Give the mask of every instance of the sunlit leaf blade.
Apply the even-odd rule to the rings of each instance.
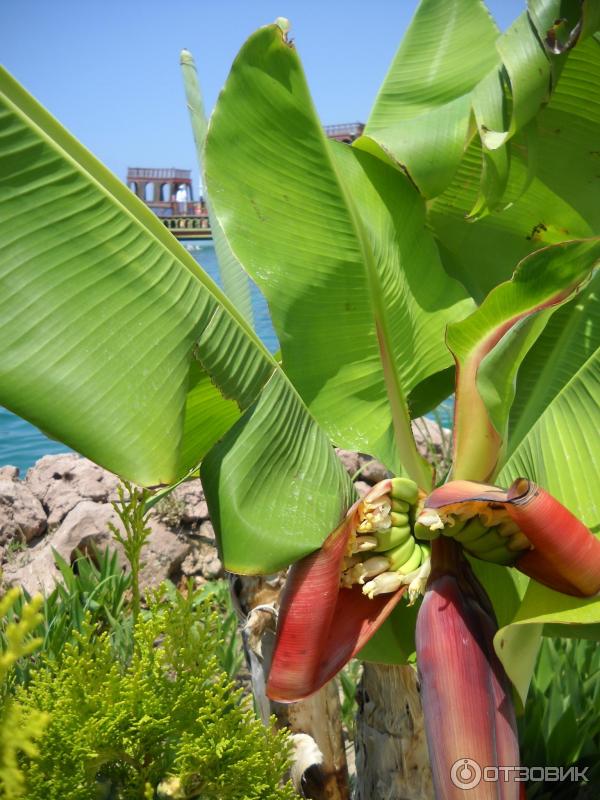
[[[600,7],[595,0],[581,0],[575,3],[566,3],[562,0],[528,0],[527,4],[530,16],[540,38],[552,52],[563,52],[589,37],[600,28]]]
[[[449,184],[461,160],[468,134],[471,111],[471,93],[479,81],[500,64],[500,58],[494,46],[499,32],[481,0],[422,0],[406,33],[377,97],[364,133],[374,139],[401,163],[426,197],[435,197]]]
[[[468,217],[473,218],[499,206],[501,198],[505,197],[510,167],[510,149],[507,145],[503,136],[498,144],[492,148],[490,138],[495,131],[502,130],[506,123],[506,79],[502,71],[493,70],[485,78],[481,80],[473,92],[473,111],[481,141],[487,144],[482,150],[481,175],[481,187],[479,196]]]
[[[235,496],[214,475],[206,490],[222,537],[233,536],[240,547],[230,555],[237,566],[259,571],[269,567],[269,559],[282,563],[316,548],[336,525],[351,502],[352,485],[329,444],[278,365],[234,307],[149,209],[74,139],[5,72],[0,73],[0,402],[103,466],[141,484],[171,482],[189,471],[245,411],[242,421],[245,449]],[[270,547],[265,567],[242,522],[261,514],[261,535]],[[221,441],[213,459],[225,458],[227,446]],[[281,519],[288,520],[287,536],[281,534]],[[243,473],[243,465],[251,463],[258,469]],[[276,462],[277,474],[267,471]],[[305,503],[299,501],[300,482]],[[236,503],[241,492],[246,503]]]
[[[532,580],[526,592],[521,605],[512,622],[499,630],[495,638],[495,648],[506,670],[518,691],[523,704],[526,698],[540,635],[544,635],[594,639],[600,642],[600,601],[593,598],[582,599],[566,595],[545,587]],[[530,669],[524,670],[524,662],[529,662]]]
[[[519,16],[506,32],[497,39],[496,46],[510,85],[511,105],[510,124],[504,135],[508,138],[526,125],[537,113],[541,105],[548,97],[550,90],[550,60],[534,30],[528,14],[525,13]],[[490,142],[484,136],[484,145],[491,146]],[[488,126],[487,138],[494,131]]]
[[[510,141],[511,168],[505,195],[514,199],[513,206],[499,213],[493,213],[475,222],[465,219],[476,204],[480,189],[482,152],[479,136],[472,140],[453,182],[444,193],[428,205],[428,219],[442,245],[441,251],[447,269],[465,285],[476,299],[481,300],[495,285],[509,278],[514,264],[532,251],[549,244],[570,239],[588,237],[600,231],[600,192],[598,143],[600,127],[600,44],[590,37],[570,52],[549,103],[536,116],[537,137],[535,173],[527,191],[520,198],[521,188],[527,183],[529,166],[525,140],[520,136]]]
[[[600,401],[600,313],[598,305],[598,275],[583,293],[556,313],[521,367],[511,424],[510,455],[496,481],[508,484],[516,475],[526,475],[555,496],[598,536],[600,532],[600,501],[594,476],[600,467],[600,435],[595,422]],[[600,637],[600,601],[596,599],[580,599],[547,589],[532,580],[514,622],[507,630],[508,637],[517,636],[524,640],[528,631],[552,625],[553,635],[590,636]],[[517,647],[509,657],[510,665],[516,665],[519,655]]]
[[[589,285],[574,299],[555,312],[547,324],[542,334],[526,357],[518,373],[515,396],[510,411],[509,438],[507,456],[514,451],[546,410],[586,363],[599,357],[597,352],[600,347],[600,273],[595,275]]]
[[[408,426],[406,395],[426,378],[451,365],[441,341],[445,323],[464,316],[471,306],[459,284],[449,280],[442,268],[432,238],[425,229],[423,201],[400,172],[371,155],[326,140],[317,119],[297,55],[276,26],[268,26],[251,37],[238,56],[211,120],[206,148],[207,180],[215,209],[234,252],[267,297],[281,345],[284,367],[312,412],[338,445],[373,453],[394,470],[408,469],[422,483],[427,480],[416,456]]]
[[[220,545],[225,565],[232,571],[245,574],[274,572],[318,548],[330,531],[343,517],[353,500],[352,484],[322,432],[307,413],[303,404],[279,369],[271,378],[256,402],[211,451],[202,463],[201,474],[204,489],[211,511],[211,519],[220,537]]]
[[[508,417],[513,398],[516,373],[524,357],[543,329],[551,310],[570,298],[589,277],[594,266],[600,259],[600,238],[585,241],[560,244],[540,250],[520,263],[511,281],[502,284],[492,291],[477,311],[465,320],[448,327],[447,342],[457,361],[457,382],[454,433],[454,478],[485,481],[492,479],[499,464],[501,448],[507,439]]]
[[[217,257],[221,279],[225,293],[248,322],[253,326],[253,315],[249,280],[230,248],[218,221],[212,212],[209,199],[205,198],[207,205],[213,242]],[[200,174],[203,175],[203,156],[207,127],[207,121],[204,109],[203,97],[193,56],[188,50],[182,50],[180,60],[188,108],[195,142]]]
[[[373,139],[407,171],[424,196],[432,198],[442,193],[453,179],[469,140],[473,139],[472,114],[477,125],[476,143],[483,145],[477,171],[478,191],[466,213],[469,219],[476,219],[509,204],[526,189],[531,177],[508,183],[512,167],[510,140],[517,134],[528,129],[553,87],[552,70],[557,74],[564,61],[551,53],[537,33],[527,12],[523,13],[506,32],[500,35],[484,5],[478,0],[422,0],[380,91],[362,138],[356,144],[361,148]],[[531,138],[527,158],[531,172],[535,163],[534,142]]]
[[[73,139],[4,72],[1,76],[1,130],[0,239],[1,278],[0,306],[1,392],[4,405],[103,465],[141,483],[169,482],[192,463],[181,463],[186,407],[192,414],[201,395],[210,406],[215,425],[210,437],[189,418],[190,447],[196,462],[239,414],[234,403],[223,400],[203,369],[195,370],[190,384],[194,342],[219,303],[220,293],[152,212]]]
[[[593,478],[600,465],[600,435],[595,421],[600,400],[600,332],[596,308],[594,304],[586,326],[587,330],[576,347],[571,346],[573,353],[573,366],[563,366],[563,359],[558,358],[555,369],[545,375],[539,401],[533,402],[523,411],[520,437],[496,481],[508,485],[516,476],[524,475],[543,487],[574,513],[596,534],[600,532],[600,498]],[[550,328],[547,340],[541,340],[539,352],[532,351],[532,361],[522,368],[523,376],[529,375],[535,363],[541,365],[549,343],[556,334],[556,328]],[[585,307],[591,294],[582,300]],[[566,317],[569,308],[562,309]],[[565,350],[566,363],[569,350]],[[526,425],[531,425],[526,433]]]
[[[529,622],[525,625],[514,624],[510,622],[499,629],[494,638],[494,648],[509,678],[515,689],[523,707],[525,704],[535,666],[544,629],[544,625],[533,622]]]
[[[530,184],[535,174],[538,140],[535,118],[542,104],[548,99],[552,85],[551,78],[552,65],[548,54],[537,36],[528,14],[524,13],[497,39],[496,48],[501,58],[502,68],[489,73],[472,92],[473,109],[482,145],[481,174],[479,196],[468,217],[475,219],[492,211],[501,211],[520,197]],[[521,152],[527,165],[527,170],[522,176],[517,166],[518,181],[509,181],[513,164],[511,154],[514,148]],[[509,140],[517,134],[519,138],[512,144]]]

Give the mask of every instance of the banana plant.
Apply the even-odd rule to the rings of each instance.
[[[596,266],[600,258],[600,185],[595,178],[600,114],[599,6],[585,1],[564,12],[560,0],[533,0],[512,27],[501,35],[480,0],[422,0],[375,102],[364,135],[350,147],[324,138],[295,48],[282,21],[258,30],[242,47],[211,118],[203,157],[211,206],[231,252],[266,296],[281,347],[281,364],[266,351],[244,318],[149,210],[3,71],[0,77],[0,402],[80,452],[131,481],[150,486],[174,483],[199,466],[225,566],[233,572],[266,574],[293,564],[283,600],[269,689],[272,697],[289,702],[317,690],[353,655],[386,663],[405,663],[416,649],[437,798],[463,797],[453,778],[453,764],[470,759],[481,768],[519,765],[510,682],[523,702],[542,634],[600,637],[599,560],[600,505],[591,475],[598,450],[600,319]],[[438,477],[416,449],[410,422],[449,394],[456,385],[453,472]],[[358,502],[330,444],[375,455],[395,474]],[[510,777],[472,789],[473,798],[518,797],[518,785]]]
[[[353,507],[319,550],[296,563],[291,571],[280,617],[278,639],[268,689],[274,699],[293,701],[319,688],[354,654],[387,662],[406,657],[414,620],[400,598],[426,592],[416,626],[416,646],[437,796],[461,797],[464,788],[451,783],[452,765],[463,757],[484,766],[519,765],[509,676],[524,699],[541,633],[566,624],[569,635],[597,635],[600,556],[598,505],[585,474],[595,462],[598,389],[594,381],[600,332],[595,311],[600,194],[588,170],[600,122],[598,92],[587,84],[600,65],[597,9],[583,2],[576,18],[557,23],[559,5],[535,3],[501,36],[480,2],[422,2],[379,94],[363,137],[350,148],[327,142],[321,132],[295,49],[276,25],[257,32],[241,50],[212,117],[206,148],[207,178],[223,228],[235,253],[267,297],[281,344],[284,368],[313,414],[335,443],[375,454],[396,474],[405,476],[380,485]],[[454,461],[450,480],[440,487],[416,454],[407,421],[443,391],[455,363]],[[497,788],[503,798],[519,794],[514,775]],[[565,137],[568,158],[561,160],[557,137]],[[527,365],[544,362],[543,381]],[[483,785],[475,796],[487,797],[493,789]],[[439,718],[454,720],[442,731]],[[560,339],[549,358],[549,341]]]

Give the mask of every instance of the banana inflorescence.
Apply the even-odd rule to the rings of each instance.
[[[449,537],[460,543],[465,551],[471,555],[483,560],[503,565],[511,565],[524,553],[531,549],[531,543],[518,524],[511,516],[509,510],[496,494],[495,487],[484,487],[488,491],[482,492],[482,485],[464,481],[460,482],[472,487],[472,498],[467,501],[452,502],[452,497],[443,498],[449,484],[437,490],[425,500],[418,512],[414,528],[414,534],[417,539],[433,540],[441,535]],[[439,502],[435,501],[436,496],[443,499]]]
[[[402,586],[407,585],[411,603],[423,592],[429,572],[430,548],[428,544],[416,541],[413,530],[420,494],[416,483],[409,479],[400,477],[383,481],[376,485],[358,505],[355,516],[356,526],[350,539],[341,577],[341,585],[348,588],[357,583],[362,585],[364,594],[371,599],[380,594],[394,592]]]

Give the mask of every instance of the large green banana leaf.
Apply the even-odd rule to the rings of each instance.
[[[507,486],[516,476],[525,475],[548,490],[585,522],[596,535],[600,535],[600,496],[596,477],[600,462],[600,432],[598,426],[598,409],[600,405],[600,316],[598,300],[599,275],[583,294],[557,312],[524,362],[519,375],[514,412],[511,422],[510,454],[497,482]],[[521,625],[545,623],[565,624],[569,635],[576,635],[579,626],[585,626],[585,636],[591,635],[592,623],[596,625],[595,636],[600,639],[600,599],[581,600],[553,592],[532,581],[515,621]]]
[[[441,264],[432,236],[426,231],[424,202],[401,172],[372,155],[327,142],[316,115],[296,51],[276,24],[259,30],[242,46],[210,122],[206,148],[206,179],[213,206],[234,253],[265,294],[281,345],[284,368],[315,417],[337,444],[376,455],[395,471],[407,470],[423,487],[431,481],[417,455],[410,431],[405,397],[420,384],[453,364],[442,340],[446,324],[465,315],[473,306],[458,283],[449,278]]]
[[[515,400],[511,408],[507,460],[497,482],[508,485],[516,475],[527,475],[552,493],[583,520],[596,534],[600,533],[600,500],[594,475],[598,471],[600,444],[597,420],[600,403],[600,315],[598,301],[599,279],[597,275],[586,290],[556,313],[524,361],[518,375]],[[472,228],[479,228],[478,236],[463,236],[460,247],[476,246],[486,232],[499,232],[499,217],[507,217],[504,235],[512,252],[523,248],[523,234],[537,218],[526,246],[533,247],[579,232],[600,230],[600,159],[597,145],[600,138],[600,44],[595,36],[578,45],[569,55],[550,103],[539,115],[539,151],[536,177],[529,191],[503,215],[488,218]],[[547,630],[553,634],[592,636],[600,639],[600,602],[594,599],[581,600],[556,593],[532,581],[508,634],[510,638],[516,630],[521,641],[529,631]],[[599,24],[587,8],[587,23],[590,31]],[[458,225],[446,240],[449,245],[456,232]],[[553,13],[546,11],[545,23]]]
[[[576,299],[558,310],[545,328],[537,343],[525,359],[518,375],[515,397],[510,410],[510,424],[507,457],[515,451],[540,418],[581,370],[600,358],[600,273],[597,273],[588,286]]]
[[[248,277],[233,254],[217,220],[211,210],[209,199],[205,197],[211,229],[212,238],[217,258],[222,285],[225,293],[248,322],[253,326],[253,315],[250,286]],[[191,125],[195,143],[200,174],[203,175],[203,154],[208,124],[205,113],[203,99],[194,58],[188,50],[181,50],[180,62]]]
[[[600,502],[595,479],[600,449],[600,434],[598,430],[598,410],[600,403],[600,317],[598,297],[600,275],[596,275],[584,291],[554,313],[520,367],[509,423],[509,436],[505,464],[496,481],[500,485],[508,486],[516,476],[527,476],[546,488],[586,523],[597,536],[600,532]],[[524,703],[541,634],[558,635],[600,639],[600,600],[570,597],[546,588],[531,580],[511,619],[504,617],[495,639],[498,654]],[[505,355],[509,367],[514,355],[507,348]],[[483,579],[488,592],[494,586]]]
[[[600,230],[600,183],[597,178],[597,147],[600,124],[600,51],[596,38],[582,42],[554,67],[554,79],[560,75],[549,105],[537,114],[537,131],[528,126],[504,146],[506,158],[503,192],[510,208],[475,221],[470,216],[480,197],[490,154],[482,126],[468,148],[450,188],[428,205],[428,220],[437,235],[446,267],[480,300],[496,285],[509,278],[514,265],[530,252],[552,243],[597,234]],[[511,414],[509,453],[514,453],[496,481],[507,486],[517,474],[527,475],[549,489],[596,531],[600,530],[599,507],[593,479],[600,443],[594,422],[600,400],[599,383],[590,374],[600,337],[595,300],[597,289],[596,279],[585,293],[558,311],[526,358],[518,374],[517,394]],[[522,601],[523,586],[516,595],[512,615],[500,614],[496,648],[511,678],[524,700],[541,633],[599,636],[600,602],[565,597],[531,581]],[[545,322],[537,317],[513,330],[479,372],[477,385],[485,397],[488,415],[504,430],[511,401],[516,367]],[[540,31],[553,14],[552,3],[532,2]],[[485,112],[485,81],[480,84],[473,104],[476,116]],[[496,576],[480,575],[498,610],[494,589],[503,583]],[[598,24],[590,13],[593,4],[583,4],[588,36]],[[495,151],[495,164],[500,164],[501,147]],[[488,96],[488,109],[495,107]],[[497,569],[509,575],[515,571]]]
[[[386,153],[407,172],[425,197],[434,198],[444,191],[455,175],[469,139],[473,137],[478,146],[477,191],[462,214],[472,219],[514,202],[530,182],[536,169],[536,140],[534,119],[552,91],[567,57],[561,53],[589,37],[600,24],[595,0],[583,0],[563,26],[570,35],[564,45],[558,42],[559,33],[552,47],[547,29],[555,30],[554,19],[564,16],[565,8],[556,0],[532,0],[529,7],[506,32],[500,35],[482,0],[421,0],[378,95],[365,129],[365,135],[356,145],[371,149],[370,141],[376,141]],[[527,164],[524,175],[518,162],[513,175],[513,158]],[[455,183],[459,190],[463,187],[464,178],[458,175]]]
[[[475,221],[467,219],[480,193],[482,162],[482,146],[478,136],[472,140],[453,181],[446,191],[428,205],[428,220],[440,243],[445,265],[479,301],[497,284],[509,278],[513,266],[529,253],[546,245],[565,240],[588,237],[600,232],[600,159],[598,144],[600,125],[600,45],[596,38],[588,38],[569,53],[549,103],[536,117],[536,134],[515,137],[509,144],[511,164],[506,194],[514,199],[508,208]],[[533,173],[527,149],[536,150]],[[523,194],[521,189],[529,182],[529,186]]]
[[[510,412],[504,467],[494,482],[507,487],[517,476],[526,476],[545,488],[584,521],[596,535],[600,535],[600,499],[596,477],[600,461],[600,433],[598,422],[600,403],[600,305],[598,301],[600,275],[596,274],[581,294],[558,309],[546,323],[543,331],[522,362],[517,376],[516,393]],[[510,618],[503,616],[494,641],[497,652],[524,704],[541,635],[558,635],[600,639],[600,600],[575,598],[550,590],[531,579],[519,602]],[[512,381],[506,382],[510,392],[490,392],[492,378],[500,386],[504,377],[514,376],[514,361],[523,355],[518,342],[507,341],[484,378],[482,391],[491,417],[503,420],[512,394]],[[497,609],[497,599],[493,593],[500,583],[484,574],[482,580]],[[516,571],[507,569],[504,581],[516,578]],[[527,340],[532,331],[516,331]]]
[[[0,75],[0,402],[91,459],[140,484],[172,483],[211,451],[213,462],[226,462],[229,447],[244,447],[244,466],[238,466],[236,492],[230,492],[226,468],[205,477],[216,526],[235,534],[222,540],[226,566],[235,571],[267,571],[278,568],[317,548],[337,523],[351,501],[352,485],[330,446],[283,372],[239,313],[149,209],[56,122],[4,70]],[[263,537],[269,537],[270,549],[259,551],[253,538],[258,516]],[[217,442],[237,419],[234,440]]]
[[[511,282],[496,287],[473,315],[449,329],[448,341],[458,358],[460,375],[457,392],[455,469],[458,477],[491,479],[497,458],[504,459],[504,467],[494,482],[507,487],[518,476],[528,477],[550,491],[596,532],[600,531],[600,502],[593,476],[597,467],[600,438],[597,422],[600,399],[600,321],[598,299],[598,274],[574,300],[568,298],[580,287],[600,257],[600,239],[551,246],[529,256],[520,265]],[[600,601],[575,598],[551,591],[531,580],[526,590],[516,571],[495,566],[493,572],[474,561],[477,572],[493,602],[501,628],[495,638],[497,652],[524,703],[541,635],[547,630],[554,636],[562,629],[564,635],[600,637]],[[506,598],[511,597],[512,614],[506,610]],[[518,374],[516,397],[514,385]]]
[[[377,97],[366,126],[365,135],[379,143],[409,174],[424,196],[433,197],[440,193],[450,182],[461,160],[469,131],[473,90],[484,77],[499,65],[500,58],[494,46],[499,32],[481,0],[421,0]]]
[[[491,481],[501,463],[501,454],[506,448],[509,414],[513,401],[516,375],[523,360],[543,330],[552,313],[575,294],[589,279],[593,269],[600,261],[600,237],[586,241],[562,243],[542,249],[523,260],[518,266],[512,279],[493,289],[483,303],[471,316],[448,327],[447,342],[457,361],[456,409],[454,423],[454,477],[459,479]]]
[[[380,90],[367,124],[363,142],[374,140],[399,164],[406,170],[425,197],[432,198],[440,194],[452,180],[461,161],[466,144],[476,128],[482,147],[478,172],[478,191],[467,211],[470,217],[509,203],[525,187],[522,181],[507,188],[512,166],[512,148],[506,145],[517,133],[527,130],[551,91],[565,59],[544,44],[545,24],[551,10],[545,0],[534,3],[535,8],[522,14],[505,33],[500,35],[482,0],[421,0],[413,19]],[[586,19],[579,38],[586,38],[593,30],[595,13],[589,9],[594,5],[586,0],[578,11]]]

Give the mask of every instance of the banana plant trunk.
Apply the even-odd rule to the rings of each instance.
[[[409,666],[394,666],[366,663],[357,693],[358,709],[355,741],[357,782],[355,800],[433,800],[434,795],[416,670]]]
[[[251,677],[255,706],[264,724],[269,724],[272,714],[276,718],[278,727],[288,729],[293,736],[295,754],[290,776],[300,796],[314,800],[350,800],[350,784],[343,735],[340,700],[337,681],[331,681],[319,691],[305,700],[290,705],[270,701],[265,692],[275,640],[276,619],[279,597],[284,581],[284,574],[267,579],[260,577],[231,576],[231,588],[233,599],[243,623],[242,638],[246,659]]]

